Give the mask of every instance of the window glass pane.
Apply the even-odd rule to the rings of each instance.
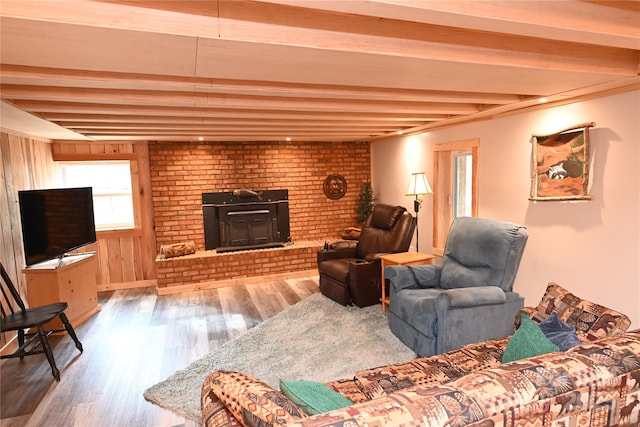
[[[133,227],[133,208],[130,196],[120,196],[116,195],[103,197],[94,195],[94,213],[97,229],[108,227],[109,228]]]
[[[454,157],[454,194],[453,198],[454,204],[454,218],[472,215],[472,154],[461,154]]]
[[[90,162],[64,162],[60,164],[63,176],[64,187],[76,187],[91,186],[93,191],[95,221],[97,230],[101,230],[121,228],[131,228],[135,226],[134,218],[130,169],[129,161],[102,161]]]

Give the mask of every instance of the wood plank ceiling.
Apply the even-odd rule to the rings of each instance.
[[[640,57],[640,1],[504,1],[350,0],[217,0],[147,0],[49,0],[45,2],[1,0],[1,96],[4,128],[18,127],[23,111],[57,126],[43,127],[44,137],[71,139],[119,140],[189,140],[246,141],[296,140],[339,141],[373,140],[401,132],[413,132],[536,106],[542,96],[555,103],[604,91],[637,89]]]

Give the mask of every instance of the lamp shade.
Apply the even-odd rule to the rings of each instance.
[[[433,193],[425,173],[423,172],[411,174],[410,182],[409,187],[406,194],[408,196],[414,196]]]

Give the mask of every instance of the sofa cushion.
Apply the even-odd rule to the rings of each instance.
[[[203,384],[201,398],[202,423],[203,427],[240,427],[242,426],[231,413],[220,399],[212,392],[209,378],[207,378]]]
[[[220,370],[211,374],[206,381],[211,391],[226,407],[231,414],[245,427],[271,426],[285,424],[308,416],[281,392],[273,389],[261,381],[249,375],[239,372]]]
[[[552,312],[556,312],[559,319],[576,329],[576,334],[581,341],[592,341],[597,339],[622,333],[628,329],[631,323],[630,319],[624,314],[576,296],[556,283],[550,281],[540,302],[535,308],[524,310],[535,322],[539,323],[548,317]]]
[[[427,357],[418,358],[402,363],[359,371],[355,375],[356,382],[361,390],[367,395],[368,399],[372,399],[392,393],[398,390],[417,385],[436,384],[443,384],[467,374],[469,372],[457,366],[445,355],[435,355]]]
[[[581,344],[581,342],[577,336],[574,328],[559,319],[557,313],[553,312],[548,318],[540,322],[539,327],[547,338],[553,343],[559,347],[560,351],[565,351],[573,347]]]
[[[486,369],[467,375],[443,385],[419,385],[397,391],[392,395],[293,422],[289,427],[374,426],[396,427],[414,425],[433,427],[448,426],[503,426],[528,425],[532,426],[563,425],[634,425],[638,417],[638,378],[640,378],[640,331],[581,345],[568,352],[546,354],[518,362]],[[621,420],[624,411],[625,418]]]
[[[356,372],[354,380],[346,380],[330,383],[333,388],[355,401],[369,400],[389,394],[401,389],[417,385],[427,385],[444,384],[472,372],[501,365],[503,352],[508,342],[509,337],[469,344],[457,349],[441,354],[417,358],[407,362],[369,369]],[[354,389],[358,389],[362,393],[354,393]],[[366,395],[366,399],[362,398],[362,394]],[[349,385],[352,381],[356,385]]]
[[[446,385],[431,386],[427,385],[413,387],[397,391],[393,395],[325,413],[319,414],[307,419],[293,422],[287,427],[350,427],[365,426],[376,427],[426,426],[430,427],[443,426],[462,426],[481,420],[484,416],[482,404],[472,399],[459,389]]]
[[[555,352],[559,351],[558,346],[552,343],[544,334],[538,325],[534,322],[526,315],[522,315],[520,328],[515,332],[509,341],[503,355],[502,363],[507,363],[513,361],[535,356],[551,352]]]
[[[280,380],[280,391],[307,414],[312,415],[352,405],[350,400],[323,384],[311,381],[301,380],[294,381]]]
[[[354,403],[359,403],[364,402],[370,400],[370,399],[361,389],[354,378],[347,378],[345,379],[340,379],[326,383],[324,384],[328,387],[344,396]]]

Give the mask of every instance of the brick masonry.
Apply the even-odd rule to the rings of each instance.
[[[281,248],[276,248],[218,253],[214,251],[204,251],[189,255],[166,259],[157,259],[158,279],[158,288],[181,287],[188,287],[194,284],[200,284],[199,288],[206,288],[210,282],[223,281],[233,279],[240,279],[248,277],[274,275],[298,271],[304,271],[316,269],[316,252],[322,248],[324,241],[300,241],[296,243],[288,244]]]
[[[332,143],[316,142],[215,143],[151,142],[149,148],[157,251],[161,245],[194,240],[197,250],[194,255],[157,261],[158,288],[242,277],[257,276],[316,268],[315,253],[324,240],[336,240],[344,228],[355,225],[355,211],[361,186],[371,178],[369,142]],[[214,251],[204,251],[204,238],[201,193],[232,191],[238,188],[257,190],[288,189],[292,244],[282,248],[219,254]],[[347,182],[347,193],[339,200],[328,199],[323,191],[323,184],[326,177],[333,174],[343,175]]]

